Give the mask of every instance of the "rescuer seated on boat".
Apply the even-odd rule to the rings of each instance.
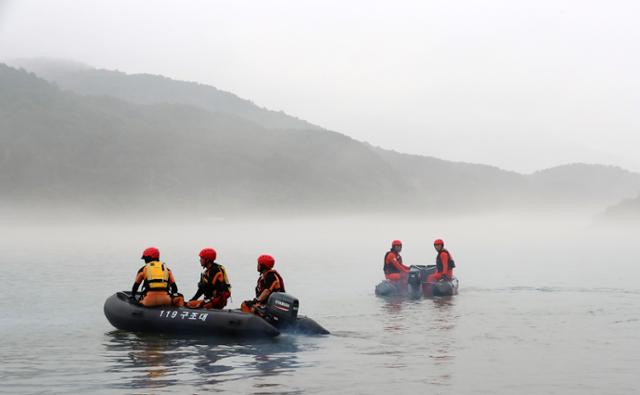
[[[159,261],[160,257],[160,252],[156,247],[151,247],[144,250],[141,258],[147,264],[138,270],[136,278],[132,288],[131,296],[134,300],[140,284],[143,284],[141,304],[148,307],[170,305],[183,306],[183,297],[178,293],[178,289],[171,271],[164,263]]]
[[[434,247],[437,251],[436,262],[436,272],[432,274],[428,277],[427,282],[435,282],[441,280],[448,280],[453,279],[453,268],[455,268],[455,263],[451,255],[448,250],[444,248],[444,243],[442,239],[438,239],[434,241]]]
[[[244,301],[241,306],[242,311],[247,312],[255,312],[257,308],[265,305],[270,295],[275,292],[285,292],[284,282],[279,273],[273,269],[276,260],[270,255],[260,255],[257,260],[257,271],[260,273],[255,290],[256,298],[248,301]]]
[[[189,308],[223,309],[226,305],[231,295],[231,286],[225,268],[215,261],[218,253],[212,248],[205,248],[199,253],[200,263],[204,270],[201,274],[197,292],[187,304]],[[204,301],[198,299],[204,295]]]
[[[400,253],[402,250],[402,244],[400,240],[394,240],[392,243],[391,250],[386,252],[384,259],[384,264],[383,269],[386,279],[390,281],[401,281],[407,279],[410,268],[404,265]]]

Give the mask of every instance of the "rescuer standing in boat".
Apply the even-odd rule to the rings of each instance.
[[[404,265],[400,253],[402,249],[402,242],[399,240],[393,240],[390,251],[387,251],[384,258],[384,264],[383,269],[386,279],[390,281],[399,281],[407,279],[410,268]]]
[[[444,248],[444,242],[441,238],[434,241],[434,247],[437,251],[436,262],[436,273],[431,274],[426,281],[431,283],[444,279],[449,280],[453,279],[453,268],[455,268],[455,263],[451,255],[448,250]]]
[[[269,255],[260,255],[257,260],[257,271],[260,273],[255,290],[256,296],[253,300],[243,302],[241,306],[242,311],[247,312],[255,312],[256,307],[266,304],[270,294],[274,292],[285,292],[284,282],[280,274],[275,270],[273,268],[275,264],[275,259]]]
[[[141,258],[147,263],[143,267],[139,269],[131,292],[131,297],[135,299],[137,291],[140,285],[143,284],[141,304],[148,307],[168,305],[172,305],[172,295],[176,295],[173,303],[180,306],[182,298],[178,293],[178,289],[171,271],[163,262],[159,261],[160,257],[160,253],[158,249],[154,247],[145,248]]]
[[[222,309],[226,306],[227,302],[231,295],[231,286],[225,268],[215,261],[218,253],[212,248],[204,248],[199,252],[200,263],[203,268],[198,286],[198,290],[191,300],[187,304],[188,308]],[[205,300],[198,300],[203,294]]]

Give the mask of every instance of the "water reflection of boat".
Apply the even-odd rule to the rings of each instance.
[[[233,342],[209,337],[170,337],[165,335],[132,333],[121,331],[107,332],[104,344],[106,361],[108,365],[106,371],[121,378],[121,382],[110,386],[129,390],[149,390],[186,385],[205,388],[228,381],[232,381],[248,377],[264,377],[285,374],[302,367],[296,355],[300,350],[295,337],[254,339],[250,341],[239,339]]]
[[[238,310],[214,310],[192,309],[181,307],[166,306],[149,308],[143,306],[130,299],[129,292],[118,292],[107,299],[104,306],[105,315],[111,324],[118,329],[134,332],[144,332],[193,335],[252,337],[272,337],[277,336],[282,332],[301,334],[328,334],[329,332],[310,318],[302,316],[297,316],[297,300],[286,294],[275,293],[270,297],[266,308],[269,309],[272,303],[278,303],[272,314],[267,310],[268,315],[264,318],[257,315],[244,313]],[[291,301],[295,300],[295,315],[292,302],[290,311],[284,311],[285,303],[278,298],[286,297]]]
[[[450,386],[455,375],[455,367],[458,339],[456,335],[456,325],[458,318],[458,310],[455,306],[459,299],[448,297],[441,297],[426,299],[416,299],[396,297],[378,298],[382,327],[386,336],[383,341],[384,346],[376,353],[390,356],[388,367],[399,367],[410,366],[412,359],[419,355],[424,368],[422,372],[425,382],[442,388]],[[408,355],[404,350],[411,346],[413,352]],[[452,391],[441,389],[438,393],[443,391],[447,393]],[[417,337],[421,340],[417,343],[413,340]]]

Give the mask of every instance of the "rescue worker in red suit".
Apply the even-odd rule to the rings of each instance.
[[[410,268],[404,265],[400,253],[402,249],[402,244],[400,240],[394,240],[392,243],[391,250],[386,253],[384,259],[384,264],[383,268],[386,279],[390,281],[399,281],[407,279]]]
[[[136,294],[141,284],[143,284],[141,304],[148,307],[156,306],[171,305],[181,306],[184,302],[182,295],[178,294],[178,289],[171,271],[163,262],[160,262],[160,253],[158,249],[154,247],[145,248],[141,258],[147,264],[138,270],[135,281],[132,287],[131,298],[135,300]]]
[[[255,312],[257,307],[265,305],[271,293],[278,292],[285,292],[284,282],[280,274],[275,270],[273,268],[275,264],[275,259],[269,255],[260,255],[257,260],[257,271],[260,273],[255,290],[256,297],[252,300],[244,301],[241,306],[242,311],[247,312]]]
[[[196,293],[187,304],[188,308],[222,309],[227,305],[227,301],[231,295],[231,286],[225,268],[215,261],[218,253],[212,248],[203,248],[199,254],[200,259],[200,263],[203,269],[198,285],[198,289]],[[204,295],[204,301],[198,299]]]
[[[436,273],[431,274],[428,278],[426,282],[434,282],[438,281],[442,279],[453,279],[453,268],[455,267],[455,263],[449,251],[444,248],[444,243],[442,239],[438,239],[434,241],[434,247],[437,251],[436,262]]]

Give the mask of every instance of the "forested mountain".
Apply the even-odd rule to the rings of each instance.
[[[315,208],[372,206],[390,200],[405,184],[368,147],[341,134],[318,130],[298,131],[265,129],[242,118],[180,104],[137,105],[104,96],[83,96],[62,90],[33,75],[4,66],[0,67],[0,151],[2,199],[39,201],[115,207],[137,205],[196,209],[229,208],[265,209],[298,207]]]
[[[444,213],[452,213],[517,208],[604,207],[637,194],[640,189],[640,176],[614,167],[590,165],[570,165],[526,175],[505,171],[491,166],[452,162],[429,157],[402,154],[374,147],[341,134],[317,128],[276,128],[272,122],[253,119],[208,102],[208,106],[197,104],[198,96],[191,97],[186,91],[170,100],[123,100],[124,95],[91,95],[72,90],[70,82],[63,89],[31,73],[0,64],[0,206],[72,207],[82,209],[120,212],[157,210],[162,209],[216,215],[233,212],[368,212],[413,213],[438,210]],[[124,91],[144,90],[137,78],[121,75]],[[164,86],[163,78],[153,77],[149,83]],[[137,87],[124,89],[127,81]]]
[[[148,74],[126,74],[121,72],[94,68],[80,63],[67,61],[46,59],[23,59],[11,61],[11,66],[23,68],[36,74],[40,77],[56,84],[61,88],[87,95],[108,96],[139,104],[177,103],[190,105],[213,112],[219,112],[239,117],[254,122],[267,129],[320,129],[319,127],[281,112],[268,110],[228,92],[222,91],[214,87],[193,82],[179,81],[161,76]]]

